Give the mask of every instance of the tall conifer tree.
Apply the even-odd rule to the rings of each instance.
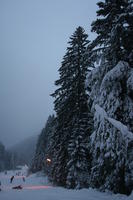
[[[70,39],[69,44],[70,45],[67,49],[67,52],[63,59],[62,65],[59,70],[60,78],[54,83],[59,87],[53,95],[55,98],[55,110],[57,114],[57,125],[55,133],[55,154],[54,158],[53,169],[51,173],[53,177],[53,181],[59,184],[64,185],[70,188],[74,188],[76,187],[80,188],[85,186],[88,182],[84,178],[88,172],[89,164],[88,166],[89,160],[88,162],[89,152],[88,147],[89,141],[89,137],[92,127],[90,122],[92,120],[91,113],[89,116],[89,108],[87,102],[88,99],[85,88],[85,81],[89,65],[92,66],[89,61],[88,54],[86,50],[87,46],[89,42],[87,39],[88,35],[87,35],[82,27],[78,27]],[[84,177],[81,175],[84,174]]]

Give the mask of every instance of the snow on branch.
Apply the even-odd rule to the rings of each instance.
[[[117,129],[121,132],[123,136],[131,140],[133,140],[133,133],[129,131],[128,130],[127,126],[126,126],[122,123],[119,121],[109,117],[108,116],[105,110],[97,104],[96,103],[95,108],[96,112],[98,117],[102,119],[105,119],[109,122]]]
[[[130,72],[129,77],[127,81],[127,87],[128,91],[133,91],[133,69],[131,69]]]
[[[122,79],[125,75],[126,76],[128,69],[129,71],[129,66],[127,62],[121,61],[113,68],[113,69],[109,71],[103,79],[101,86],[101,92],[104,88],[105,87],[109,87],[107,86],[112,85],[112,82],[115,82]]]

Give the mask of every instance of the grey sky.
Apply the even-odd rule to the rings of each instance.
[[[0,139],[6,146],[10,146],[31,135],[38,134],[44,126],[47,118],[53,111],[53,99],[48,95],[55,90],[54,82],[58,77],[58,69],[62,60],[69,38],[78,26],[83,26],[86,31],[90,36],[90,40],[93,36],[90,32],[90,24],[96,17],[96,4],[97,0],[0,0],[0,80]]]

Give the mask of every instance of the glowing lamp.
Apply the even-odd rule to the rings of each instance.
[[[50,161],[52,160],[48,158],[46,159],[48,163],[52,162]]]

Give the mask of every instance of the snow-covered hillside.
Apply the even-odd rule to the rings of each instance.
[[[26,177],[26,173],[27,168],[23,167],[22,170],[19,170],[20,175],[15,176],[15,177],[12,183],[10,183],[10,177],[15,174],[19,172],[17,171],[8,171],[7,174],[1,173],[0,174],[0,178],[2,191],[0,193],[0,199],[3,200],[26,200],[30,199],[35,200],[86,200],[132,200],[133,198],[133,193],[129,196],[122,195],[118,194],[116,195],[109,193],[103,193],[93,189],[71,190],[66,189],[59,187],[53,187],[48,181],[46,177],[45,178],[40,174],[36,174]],[[13,186],[17,186],[18,185],[22,185],[22,189],[18,190],[12,189]],[[25,182],[23,181],[22,176],[24,176],[25,178]]]

